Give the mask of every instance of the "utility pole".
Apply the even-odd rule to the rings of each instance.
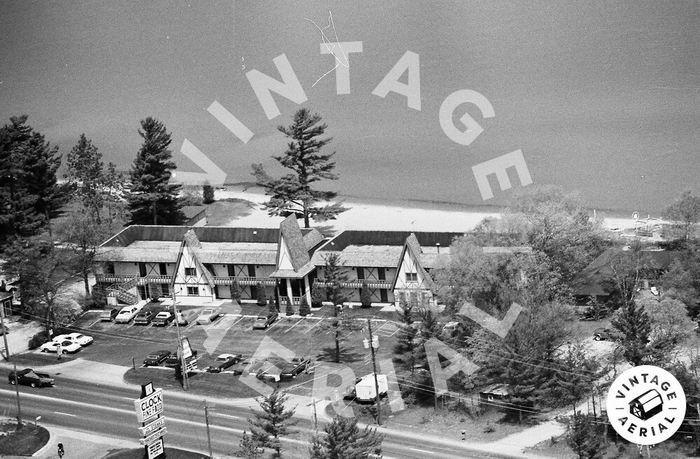
[[[213,455],[211,441],[209,423],[208,408],[206,400],[204,400],[204,405],[205,419],[207,435],[208,444],[209,458],[213,459]]]
[[[369,345],[371,353],[372,362],[374,375],[375,389],[375,398],[377,410],[377,421],[378,425],[381,425],[381,409],[379,389],[378,382],[378,378],[376,364],[375,355],[374,342],[371,325],[371,320],[369,317],[367,320],[368,325],[369,337]]]
[[[175,282],[174,281],[176,274],[175,272],[173,275],[173,281],[170,286],[171,286],[172,295],[173,303],[173,312],[175,317],[175,321],[177,336],[178,343],[177,348],[180,355],[180,362],[182,378],[183,390],[187,390],[189,385],[188,382],[188,374],[186,361],[183,350],[182,345],[182,341],[180,333],[178,312],[176,304]]]
[[[17,368],[16,363],[13,363],[14,371],[14,379],[16,392],[17,408],[17,429],[21,428],[22,423],[21,418],[21,410],[19,392],[18,388],[19,384],[18,383]]]
[[[5,353],[4,356],[5,360],[10,361],[10,353],[7,340],[7,331],[4,324],[4,308],[5,310],[4,304],[0,304],[0,329],[2,330],[5,349]]]

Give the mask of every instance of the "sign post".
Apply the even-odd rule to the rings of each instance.
[[[133,401],[138,421],[143,425],[138,428],[143,437],[138,441],[145,447],[146,457],[149,459],[164,458],[165,454],[163,436],[168,431],[165,427],[165,419],[162,415],[163,411],[163,398],[162,389],[154,389],[152,382],[142,386],[141,397]]]

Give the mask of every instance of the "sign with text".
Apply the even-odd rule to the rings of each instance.
[[[165,426],[165,417],[159,417],[148,424],[142,427],[138,428],[140,432],[143,436],[147,436],[160,429],[160,428]]]
[[[167,430],[164,426],[158,430],[150,435],[147,436],[139,440],[140,444],[145,445],[150,445],[157,441],[161,440],[161,438],[166,432],[167,434]]]
[[[137,416],[139,422],[143,422],[148,419],[160,414],[163,412],[163,406],[162,389],[155,389],[151,395],[134,401],[134,404]]]
[[[160,455],[164,454],[164,444],[162,438],[159,438],[157,441],[147,446],[148,459],[153,459],[160,456]]]

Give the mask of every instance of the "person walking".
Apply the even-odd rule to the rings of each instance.
[[[62,443],[58,443],[58,454],[59,458],[62,458],[65,452],[64,453],[64,448]]]
[[[60,360],[62,359],[63,347],[61,343],[58,343],[57,346],[57,356],[58,360]]]

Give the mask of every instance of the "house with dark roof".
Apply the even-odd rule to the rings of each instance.
[[[435,305],[437,300],[434,273],[449,262],[451,243],[465,233],[392,231],[343,231],[331,238],[326,238],[314,228],[300,228],[293,214],[283,221],[278,229],[258,228],[156,226],[130,226],[111,238],[99,247],[95,256],[97,279],[107,290],[109,301],[131,303],[150,298],[177,296],[181,300],[189,296],[211,301],[231,298],[235,283],[241,294],[241,301],[254,301],[260,288],[265,289],[266,296],[279,298],[282,303],[298,304],[303,296],[311,305],[311,288],[327,288],[324,269],[329,254],[338,254],[347,280],[340,284],[350,303],[359,303],[361,289],[368,288],[373,304],[398,304],[404,301],[415,301]],[[483,247],[485,253],[528,252],[529,247]]]

